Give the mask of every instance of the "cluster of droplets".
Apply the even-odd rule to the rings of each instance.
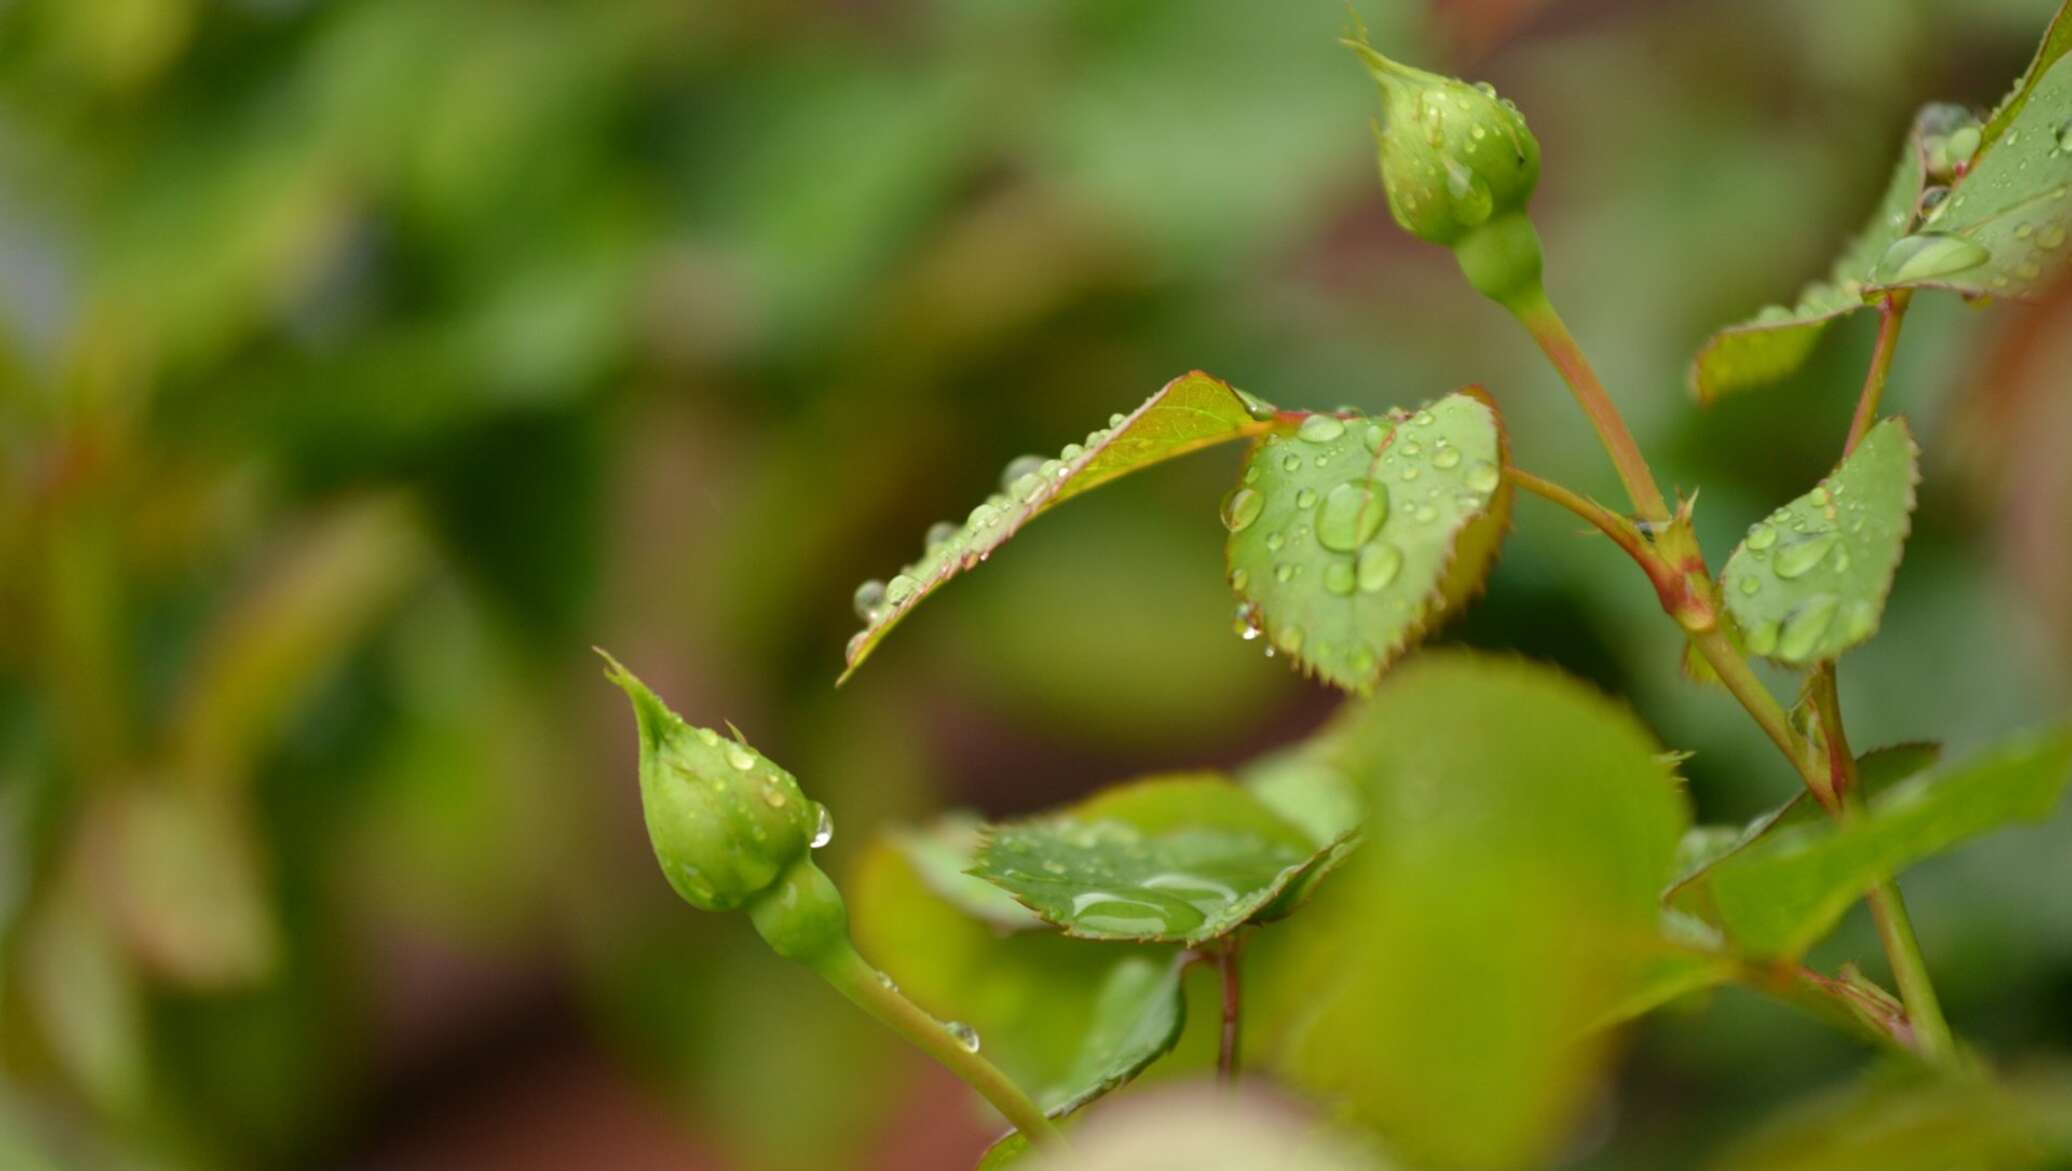
[[[1236,487],[1224,498],[1221,517],[1233,537],[1253,528],[1267,512],[1268,496],[1260,482],[1270,468],[1291,476],[1344,464],[1349,475],[1321,492],[1305,485],[1292,494],[1293,511],[1260,539],[1266,550],[1277,557],[1270,575],[1280,585],[1298,583],[1317,558],[1308,545],[1313,540],[1322,557],[1322,588],[1336,597],[1381,596],[1400,613],[1408,614],[1413,599],[1387,594],[1402,574],[1406,559],[1404,547],[1384,531],[1393,515],[1399,517],[1394,533],[1414,537],[1416,530],[1481,514],[1502,479],[1494,461],[1468,458],[1447,436],[1433,433],[1438,420],[1429,409],[1372,419],[1318,413],[1305,418],[1289,439],[1270,434]],[[1247,596],[1254,582],[1246,568],[1231,571],[1230,585],[1242,599],[1233,620],[1233,629],[1248,642],[1267,632],[1260,606]],[[1277,624],[1264,651],[1301,654],[1308,635],[1298,621]],[[1348,658],[1357,674],[1369,674],[1377,661],[1375,651],[1363,643],[1349,648]],[[1337,647],[1318,646],[1318,655],[1336,658]]]
[[[1836,580],[1853,566],[1848,537],[1862,536],[1867,523],[1863,501],[1845,498],[1846,487],[1836,480],[1818,485],[1806,499],[1820,513],[1812,517],[1787,505],[1751,526],[1742,545],[1749,562],[1738,567],[1725,586],[1747,598],[1762,593],[1768,579],[1795,588],[1820,580],[1823,573]],[[1743,631],[1750,651],[1794,662],[1806,662],[1824,648],[1845,647],[1866,640],[1875,630],[1878,616],[1876,602],[1860,599],[1845,604],[1840,592],[1821,590],[1808,595],[1781,618],[1761,620]]]
[[[1128,417],[1118,413],[1110,416],[1107,427],[1091,431],[1082,443],[1067,443],[1056,457],[1025,455],[1008,462],[1001,473],[999,490],[974,507],[961,525],[945,520],[928,528],[921,557],[886,580],[867,580],[856,588],[852,600],[856,614],[866,627],[851,638],[846,652],[852,661],[861,653],[878,627],[951,573],[976,566],[1054,489],[1083,467],[1094,453],[1113,443]]]
[[[2059,257],[2072,219],[2072,182],[2064,182],[2036,197],[2010,189],[2010,185],[2029,186],[2022,179],[2033,161],[2047,168],[2072,163],[2072,118],[2049,130],[2046,143],[2024,148],[2021,128],[2010,128],[1996,147],[2014,161],[1980,173],[1967,184],[1953,187],[1939,184],[1926,189],[1917,208],[1918,230],[1895,241],[1877,263],[1873,277],[1883,284],[1903,284],[1947,279],[1997,261],[1983,283],[1993,293],[2016,293],[2032,288]],[[1935,228],[1948,216],[1961,216],[1962,209],[1975,198],[1988,200],[1986,216],[1991,220],[2017,209],[2026,217],[2012,227],[2018,254],[1997,256],[1977,240]],[[1978,135],[1972,131],[1961,146],[1948,148],[1951,156],[1968,147],[1954,167],[1961,179],[1977,149]]]
[[[1195,850],[1211,835],[1227,858],[1243,860],[1244,876],[1202,873],[1227,869],[1203,858],[1194,865],[1179,865],[1136,827],[1115,821],[1087,822],[1065,819],[997,837],[987,867],[995,879],[1046,905],[1048,916],[1089,934],[1142,938],[1184,936],[1211,922],[1226,920],[1308,861],[1301,852],[1255,835],[1225,831],[1190,831]],[[1069,851],[1070,865],[1059,859],[1060,850]]]

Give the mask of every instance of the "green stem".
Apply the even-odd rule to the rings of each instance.
[[[1942,1010],[1901,894],[1895,880],[1887,879],[1871,887],[1866,896],[1921,1055],[1932,1062],[1945,1063],[1955,1055],[1954,1039]],[[1845,825],[1865,816],[1865,794],[1860,790],[1854,757],[1848,742],[1840,708],[1835,664],[1831,660],[1816,667],[1812,684],[1813,704],[1827,748],[1830,775],[1843,800],[1839,815]]]
[[[1240,941],[1234,935],[1225,941],[1217,956],[1217,964],[1222,986],[1222,1017],[1218,1061],[1218,1077],[1225,1082],[1236,1080],[1240,1065],[1241,998]]]
[[[1718,675],[1725,686],[1797,771],[1806,786],[1823,806],[1831,811],[1839,809],[1839,796],[1834,790],[1826,771],[1816,764],[1802,740],[1792,728],[1785,710],[1756,675],[1746,659],[1721,629],[1715,628],[1690,634],[1692,642]]]
[[[1878,418],[1879,408],[1888,379],[1900,332],[1911,297],[1911,290],[1900,290],[1889,294],[1880,302],[1880,326],[1869,367],[1845,445],[1844,454],[1852,452]]]
[[[1052,1120],[1006,1075],[976,1051],[965,1047],[947,1026],[911,1002],[845,942],[812,962],[816,971],[848,999],[944,1066],[991,1103],[1014,1127],[1038,1145],[1061,1143],[1063,1138]]]
[[[1654,578],[1670,575],[1671,569],[1655,552],[1636,527],[1626,518],[1566,487],[1513,466],[1505,468],[1505,475],[1518,487],[1572,512],[1607,536]]]
[[[1602,442],[1636,510],[1643,519],[1656,524],[1666,524],[1670,519],[1669,508],[1630,430],[1541,285],[1535,282],[1527,293],[1504,303],[1533,337],[1565,381]]]

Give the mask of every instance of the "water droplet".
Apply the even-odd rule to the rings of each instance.
[[[1758,592],[1760,588],[1760,580],[1752,574],[1745,574],[1739,580],[1738,588],[1743,595],[1752,595]]]
[[[2056,132],[2056,150],[2061,153],[2072,153],[2072,120],[2068,120],[2059,126]]]
[[[1365,439],[1366,445],[1371,452],[1379,452],[1386,441],[1389,433],[1388,429],[1377,423],[1370,423],[1365,430]]]
[[[1238,487],[1225,497],[1222,507],[1222,520],[1227,530],[1233,533],[1241,532],[1257,520],[1264,507],[1265,500],[1261,493],[1248,487]]]
[[[766,781],[766,786],[762,791],[762,798],[770,807],[781,809],[786,805],[787,799],[784,793],[774,786],[774,777]]]
[[[1299,567],[1292,563],[1282,563],[1276,566],[1275,573],[1276,580],[1284,584],[1292,581],[1299,571]]]
[[[877,971],[876,977],[881,986],[890,991],[898,992],[897,985],[889,975],[882,971]]]
[[[1838,608],[1838,600],[1834,595],[1823,594],[1810,599],[1786,620],[1778,641],[1777,651],[1781,658],[1801,662],[1811,655],[1827,631]]]
[[[1389,500],[1386,487],[1371,480],[1351,480],[1337,485],[1327,494],[1317,514],[1316,527],[1319,542],[1327,548],[1343,552],[1352,551],[1367,543],[1380,529],[1388,516]]]
[[[1420,524],[1430,524],[1438,519],[1437,509],[1429,504],[1421,504],[1412,512],[1412,518]]]
[[[1262,474],[1262,468],[1256,464],[1248,464],[1243,474],[1241,482],[1246,485],[1252,485],[1256,483]]]
[[[1411,420],[1417,427],[1431,427],[1435,421],[1434,415],[1428,410],[1421,409],[1413,415]]]
[[[1240,567],[1232,570],[1229,576],[1229,584],[1234,591],[1242,592],[1249,583],[1249,575],[1246,569]]]
[[[884,601],[891,606],[897,606],[912,598],[919,588],[919,582],[914,578],[904,573],[895,576],[884,586]]]
[[[1282,459],[1282,466],[1284,472],[1293,473],[1300,470],[1302,462],[1300,455],[1290,453]]]
[[[1416,465],[1407,464],[1402,467],[1399,477],[1403,482],[1412,482],[1419,478],[1421,471]]]
[[[1400,549],[1387,542],[1377,542],[1362,549],[1358,556],[1356,569],[1357,585],[1360,591],[1370,593],[1381,591],[1396,579],[1403,562],[1403,555]]]
[[[1433,467],[1441,469],[1450,469],[1459,465],[1462,457],[1458,449],[1450,446],[1442,448],[1435,453],[1432,460]]]
[[[1785,547],[1778,552],[1773,568],[1778,577],[1784,579],[1795,579],[1804,576],[1821,562],[1840,539],[1837,533],[1825,532]]]
[[[1016,500],[1027,503],[1043,485],[1044,477],[1038,472],[1032,471],[1013,481],[1008,490],[1008,494]]]
[[[1850,566],[1851,558],[1846,546],[1837,542],[1831,561],[1833,568],[1838,572],[1846,572]]]
[[[1413,439],[1404,442],[1398,450],[1404,457],[1417,457],[1423,453],[1422,445]]]
[[[1765,550],[1774,545],[1778,535],[1774,527],[1767,523],[1759,522],[1749,528],[1745,543],[1747,548],[1758,551]]]
[[[1485,96],[1491,99],[1496,99],[1498,95],[1496,90],[1492,83],[1485,81],[1479,81],[1474,83],[1474,88]]]
[[[696,733],[701,742],[708,747],[717,747],[719,743],[719,738],[716,732],[708,728],[698,728]]]
[[[927,550],[932,551],[954,539],[960,531],[959,526],[950,521],[940,521],[930,526],[924,537],[924,545]]]
[[[1327,443],[1335,440],[1344,434],[1345,426],[1343,421],[1331,415],[1313,414],[1304,419],[1297,429],[1298,438],[1314,443]]]
[[[1876,630],[1878,615],[1875,606],[1867,602],[1859,602],[1852,608],[1846,621],[1845,632],[1845,640],[1852,645],[1868,639]]]
[[[2066,229],[2063,225],[2053,224],[2042,229],[2038,234],[2036,244],[2038,248],[2045,250],[2053,250],[2063,245],[2067,235]]]
[[[1044,462],[1043,457],[1031,454],[1016,457],[1007,464],[1001,474],[1000,483],[1002,490],[1019,497],[1018,484],[1025,478],[1036,474]]]
[[[1108,426],[1111,430],[1118,427],[1122,426],[1127,417],[1120,413],[1112,413],[1108,420]]]
[[[1264,542],[1269,551],[1277,552],[1286,544],[1286,535],[1280,531],[1269,532]]]
[[[1494,463],[1487,461],[1479,461],[1464,474],[1463,479],[1467,486],[1481,492],[1493,492],[1501,482],[1501,472]]]
[[[981,1040],[975,1029],[968,1025],[958,1021],[950,1021],[945,1023],[944,1027],[962,1048],[970,1053],[978,1053],[981,1047]]]
[[[1351,562],[1343,560],[1334,560],[1327,565],[1323,577],[1326,588],[1331,593],[1342,596],[1353,594],[1356,582],[1355,571]]]
[[[1298,508],[1306,510],[1314,506],[1318,497],[1314,490],[1307,488],[1303,488],[1296,494],[1296,504]]]
[[[1991,258],[1989,252],[1976,242],[1962,237],[1930,232],[1925,232],[1903,237],[1893,242],[1877,262],[1873,272],[1874,280],[1882,284],[1902,284],[1943,278],[1983,265]]]
[[[817,807],[817,819],[815,829],[809,841],[809,848],[818,850],[831,842],[834,830],[831,814],[823,804]]]
[[[726,746],[725,757],[730,766],[739,771],[750,771],[758,763],[754,753],[739,743],[731,743]]]
[[[1077,443],[1068,443],[1060,450],[1060,459],[1067,462],[1076,460],[1086,453],[1084,447]]]
[[[1259,636],[1261,623],[1258,606],[1254,602],[1247,601],[1237,605],[1233,619],[1233,629],[1243,640],[1250,641]]]
[[[855,611],[860,618],[867,622],[874,621],[885,602],[886,588],[885,583],[875,579],[870,579],[857,586],[852,599]]]

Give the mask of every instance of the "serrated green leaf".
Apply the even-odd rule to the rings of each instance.
[[[247,812],[237,801],[218,791],[156,783],[127,790],[100,807],[112,849],[110,895],[118,925],[131,952],[155,974],[188,988],[217,990],[259,982],[274,969],[280,942]]]
[[[1833,658],[1875,634],[1908,533],[1918,478],[1918,451],[1903,419],[1894,417],[1877,424],[1849,456],[1816,487],[1751,527],[1721,574],[1725,604],[1751,651],[1787,664],[1802,665]]]
[[[1660,938],[1644,944],[1640,963],[1622,998],[1614,1000],[1590,1026],[1591,1031],[1612,1027],[1652,1011],[1682,997],[1730,981],[1739,971],[1737,960],[1720,950],[1721,938],[1709,925],[1673,910],[1663,911]]]
[[[1225,935],[1253,919],[1296,881],[1333,859],[1333,845],[1317,846],[1303,830],[1279,817],[1246,790],[1218,775],[1200,774],[1144,780],[1110,790],[1058,815],[993,828],[981,848],[972,872],[1003,888],[1044,919],[1077,938],[1196,944]]]
[[[1701,889],[1708,893],[1707,917],[1718,923],[1734,945],[1754,955],[1798,955],[1823,936],[1867,888],[1917,862],[2016,821],[2038,821],[2050,816],[2072,772],[2072,728],[2027,737],[1963,764],[1908,779],[1871,798],[1867,813],[1844,824],[1814,822],[1781,829],[1711,865]]]
[[[1592,1091],[1599,1053],[1589,1028],[1639,987],[1638,942],[1657,935],[1659,889],[1668,878],[1689,811],[1657,744],[1628,710],[1545,666],[1449,652],[1431,652],[1391,674],[1371,700],[1350,706],[1333,729],[1339,766],[1358,783],[1366,812],[1363,846],[1319,901],[1286,929],[1318,948],[1308,974],[1309,1011],[1275,1057],[1276,1071],[1295,1086],[1343,1105],[1415,1166],[1536,1166],[1563,1140]]]
[[[1700,888],[1708,871],[1723,860],[1751,846],[1777,831],[1826,821],[1828,814],[1803,790],[1788,801],[1741,826],[1698,825],[1686,833],[1678,849],[1678,877],[1665,893],[1665,901],[1710,920],[1706,910],[1708,895]],[[1857,781],[1866,799],[1872,801],[1900,782],[1934,767],[1941,757],[1941,744],[1933,742],[1909,742],[1871,750],[1857,757]]]
[[[1415,413],[1399,409],[1377,418],[1310,415],[1298,426],[1268,433],[1249,453],[1241,481],[1223,503],[1231,584],[1240,601],[1240,621],[1307,672],[1357,694],[1371,690],[1391,662],[1484,581],[1508,520],[1512,489],[1501,474],[1508,454],[1495,406],[1477,389],[1447,396]]]
[[[963,1021],[980,1033],[986,1054],[1029,1092],[1053,1117],[1071,1112],[1137,1075],[1177,1043],[1185,1020],[1179,955],[1173,948],[1124,946],[1090,947],[1045,931],[1004,934],[938,893],[919,868],[894,843],[879,840],[867,853],[849,885],[853,930],[861,949],[878,960],[911,999],[942,1018]],[[928,834],[939,843],[956,840],[955,834]]]
[[[838,683],[847,680],[894,625],[937,588],[961,572],[974,568],[1024,525],[1057,504],[1141,468],[1228,441],[1259,433],[1273,426],[1274,408],[1203,372],[1196,371],[1173,380],[1128,416],[1116,416],[1081,443],[1067,444],[1058,457],[1035,464],[973,510],[962,525],[932,539],[920,559],[904,567],[878,589],[860,589],[858,603],[867,623],[846,645],[846,667]]]
[[[890,841],[934,893],[967,914],[1008,932],[1041,927],[1043,921],[1002,889],[967,872],[980,845],[983,820],[963,811],[945,814],[927,827],[896,830],[888,835]]]
[[[2059,9],[2048,27],[2030,64],[1988,120],[1981,134],[1981,151],[1997,142],[2027,105],[2033,91],[2044,75],[2062,58],[2072,51],[2072,0],[2067,0]]]
[[[2072,1157],[2072,1076],[2061,1070],[2037,1070],[2004,1078],[1978,1077],[1932,1079],[1890,1076],[1841,1089],[1798,1104],[1731,1147],[1709,1165],[1716,1171],[1977,1171],[2040,1171]]]
[[[2066,239],[2072,228],[2072,59],[2061,57],[2015,103],[1999,137],[1980,149],[1969,170],[1914,234],[1893,242],[1872,273],[1876,287],[1933,287],[1976,296],[2023,298],[2038,294],[2072,254]]]
[[[1930,179],[1930,152],[1934,142],[1970,118],[1962,108],[1938,103],[1922,108],[1902,145],[1900,162],[1868,224],[1836,262],[1827,278],[1806,284],[1793,306],[1769,306],[1750,319],[1715,332],[1702,346],[1688,371],[1691,389],[1702,402],[1781,379],[1801,367],[1830,323],[1865,306],[1863,290],[1881,256],[1916,223],[1918,205]]]

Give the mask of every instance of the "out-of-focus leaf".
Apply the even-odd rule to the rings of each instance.
[[[1274,430],[1250,450],[1240,484],[1223,501],[1231,584],[1241,603],[1241,622],[1308,672],[1358,694],[1371,690],[1390,663],[1440,618],[1482,585],[1508,520],[1511,490],[1503,475],[1505,440],[1495,407],[1479,389],[1449,395],[1415,413],[1399,409],[1377,419],[1311,414],[1291,431]]]
[[[1790,1109],[1709,1164],[1713,1171],[2018,1171],[2042,1171],[2072,1157],[2072,1077],[2059,1069],[1993,1079],[1984,1077],[1941,1080],[1876,1081],[1835,1091]]]
[[[1368,1145],[1334,1130],[1282,1102],[1199,1087],[1137,1098],[1091,1116],[1074,1132],[1071,1150],[1052,1152],[1006,1152],[999,1144],[979,1165],[980,1171],[1011,1165],[1033,1171],[1310,1171],[1387,1171],[1391,1165]]]
[[[1207,774],[1144,780],[1110,790],[1055,816],[992,828],[978,854],[972,872],[1002,888],[1066,934],[1085,939],[1198,943],[1222,936],[1250,921],[1310,871],[1335,859],[1332,845],[1316,846],[1305,831],[1274,814],[1264,803],[1224,777]]]
[[[1779,830],[1824,822],[1828,816],[1809,793],[1802,791],[1783,804],[1741,826],[1697,825],[1685,834],[1678,853],[1678,877],[1663,896],[1672,903],[1683,904],[1690,898],[1688,888],[1699,882],[1713,866]],[[1898,783],[1935,766],[1942,754],[1941,744],[1933,742],[1911,742],[1874,749],[1857,756],[1857,780],[1865,799],[1874,800]],[[1703,899],[1697,899],[1687,904],[1693,911],[1702,907]]]
[[[279,942],[250,824],[234,795],[219,789],[156,783],[127,789],[101,808],[107,815],[103,845],[114,880],[110,894],[126,944],[152,972],[190,988],[217,989],[247,984],[263,978],[274,968]]]
[[[1302,829],[1314,845],[1323,846],[1342,839],[1360,826],[1360,796],[1357,788],[1331,758],[1332,745],[1321,737],[1294,748],[1281,750],[1246,764],[1239,772],[1238,781],[1273,812]]]
[[[2072,772],[2072,728],[2023,737],[1986,755],[1901,782],[1869,800],[1867,814],[1845,824],[1811,823],[1782,830],[1717,862],[1678,899],[1721,927],[1735,946],[1756,955],[1796,956],[1822,937],[1867,888],[1918,861],[2016,821],[2039,821],[2051,815]]]
[[[85,851],[74,855],[25,923],[16,956],[21,994],[42,1040],[68,1078],[95,1104],[117,1116],[138,1109],[146,1097],[149,1075],[143,1000],[134,972],[88,888]]]
[[[1640,964],[1624,996],[1612,1002],[1590,1026],[1592,1030],[1613,1027],[1661,1007],[1679,998],[1730,981],[1738,971],[1737,960],[1719,950],[1721,938],[1707,925],[1671,909],[1663,911],[1661,938],[1644,945]]]
[[[1301,1087],[1341,1102],[1413,1164],[1496,1168],[1536,1164],[1561,1141],[1590,1093],[1598,1053],[1590,1028],[1642,987],[1641,942],[1657,937],[1658,891],[1668,879],[1689,811],[1658,746],[1627,710],[1547,668],[1468,655],[1427,653],[1393,673],[1370,701],[1349,710],[1336,728],[1339,764],[1361,784],[1367,807],[1364,846],[1321,898],[1288,926],[1315,946],[1308,1017],[1276,1058],[1279,1073]]]
[[[1904,420],[1894,417],[1878,424],[1840,465],[1816,487],[1752,526],[1722,572],[1722,586],[1727,610],[1739,626],[1751,651],[1788,664],[1801,665],[1832,658],[1870,638],[1876,631],[1907,538],[1918,479],[1918,451]]]
[[[851,675],[888,631],[929,594],[956,574],[974,568],[1025,524],[1058,503],[1138,469],[1210,446],[1267,430],[1276,416],[1273,408],[1200,371],[1174,379],[1131,414],[1112,416],[1107,426],[1089,433],[1084,444],[1068,444],[1054,460],[1031,460],[1027,467],[1011,465],[1002,490],[974,508],[961,529],[933,535],[923,557],[874,589],[868,584],[857,596],[867,624],[847,644],[844,680]]]
[[[1828,278],[1807,284],[1793,306],[1770,305],[1748,320],[1720,330],[1708,338],[1694,358],[1688,375],[1691,388],[1702,402],[1710,403],[1722,396],[1776,381],[1800,368],[1832,321],[1865,307],[1864,289],[1881,257],[1916,222],[1918,205],[1930,179],[1930,151],[1953,131],[1971,120],[1962,107],[1932,103],[1918,113],[1901,151],[1901,161],[1870,222],[1836,262]]]
[[[853,927],[860,947],[897,981],[908,996],[940,1017],[962,1021],[977,1031],[988,1056],[1024,1086],[1048,1113],[1064,1115],[1127,1081],[1172,1048],[1184,1022],[1180,959],[1172,949],[1147,947],[1096,947],[1047,933],[1002,934],[936,893],[919,870],[897,847],[880,840],[866,854],[850,887]]]
[[[2061,57],[2021,99],[1998,139],[1981,148],[1968,173],[1954,185],[1951,195],[1926,216],[1918,232],[1893,242],[1873,271],[1873,281],[1881,287],[1934,287],[1976,296],[2029,297],[2040,291],[2072,255],[2066,239],[2072,228],[2072,129],[2072,63]]]
[[[983,821],[974,814],[952,812],[925,827],[900,830],[889,835],[890,840],[932,892],[965,913],[1003,930],[1021,930],[1042,926],[1042,920],[998,886],[967,872],[981,843]]]
[[[321,520],[284,553],[250,592],[234,600],[205,644],[201,660],[181,692],[171,732],[177,764],[190,778],[237,781],[261,743],[353,645],[365,629],[417,574],[426,557],[421,532],[410,508],[398,498],[377,497],[345,505]]]

